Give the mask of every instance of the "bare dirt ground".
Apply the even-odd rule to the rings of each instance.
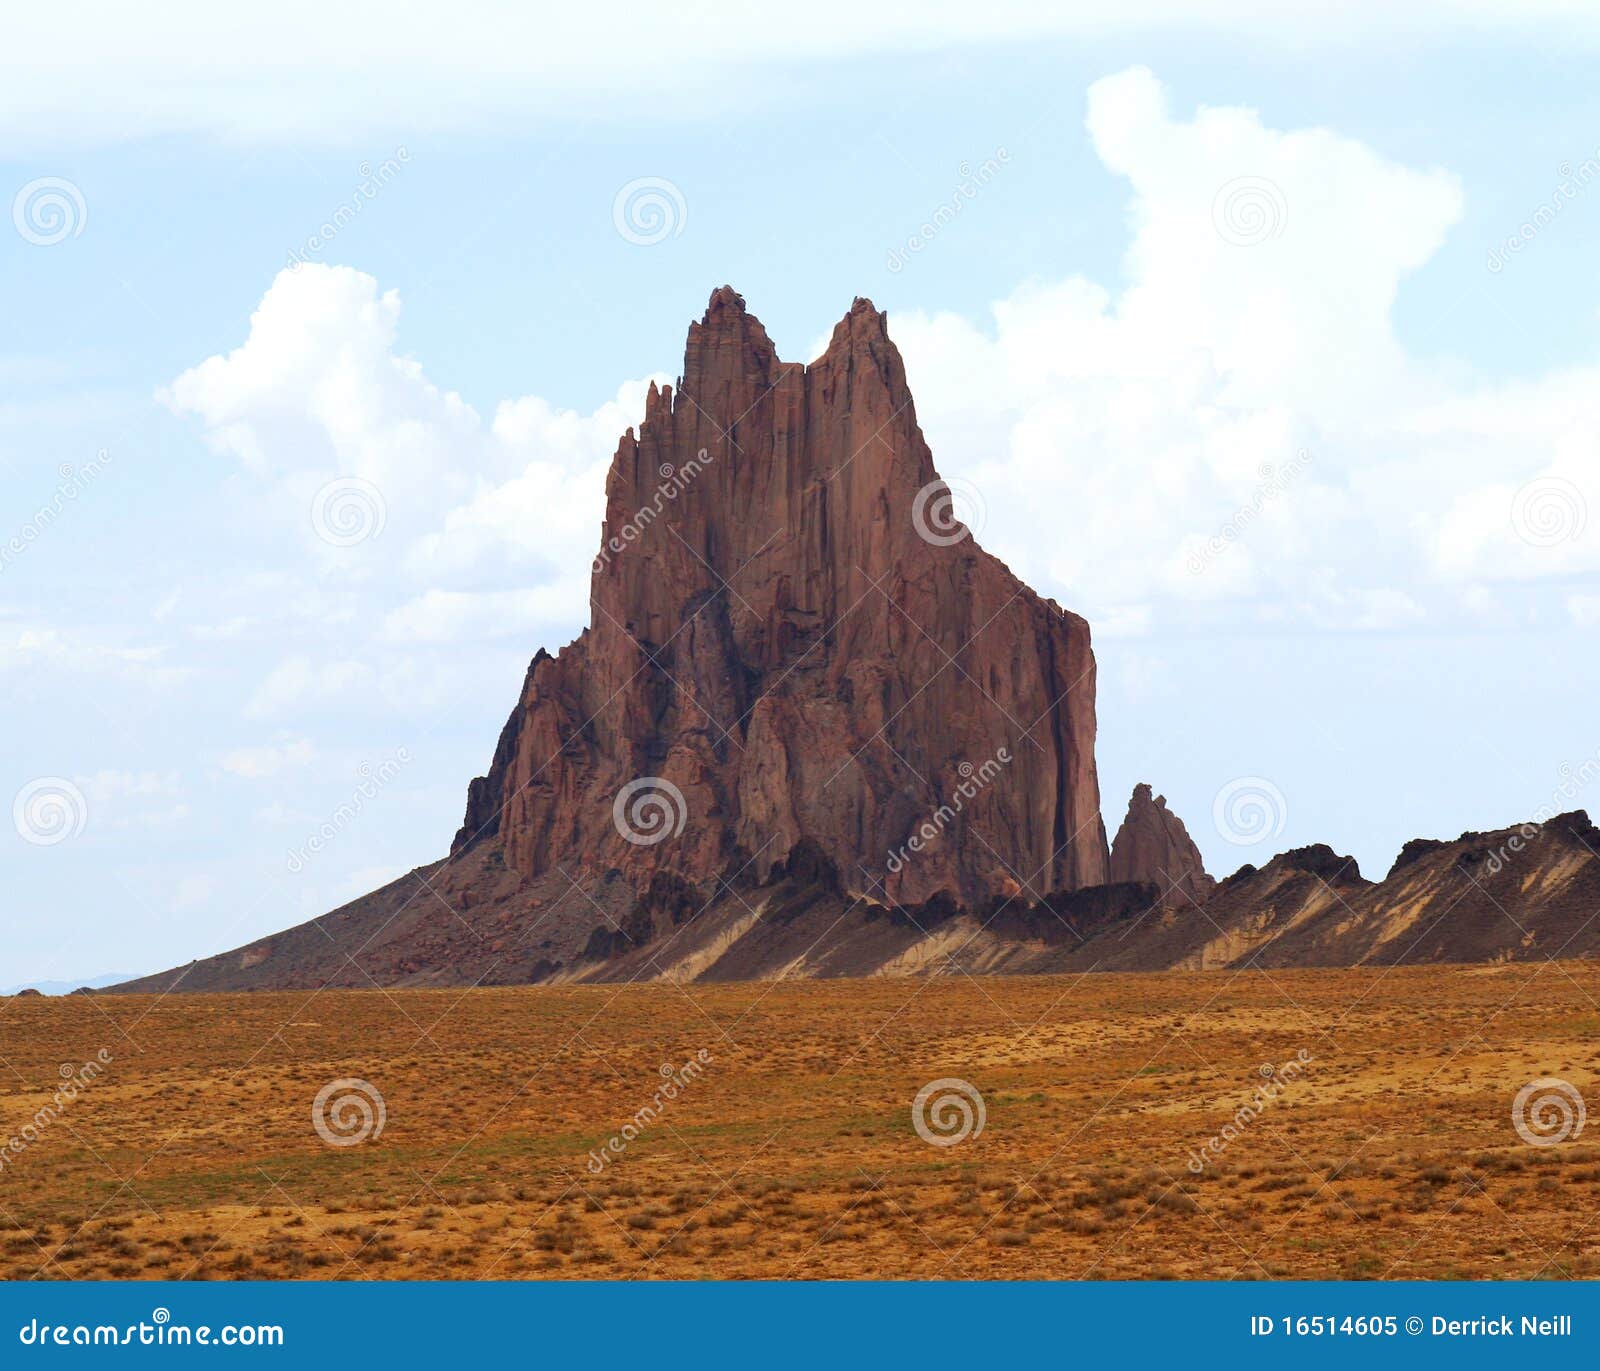
[[[815,1278],[1590,1277],[1600,1274],[1600,1147],[1576,1128],[1578,1101],[1600,1099],[1600,966],[1578,962],[1475,967],[645,986],[0,1000],[0,1275],[10,1278]]]

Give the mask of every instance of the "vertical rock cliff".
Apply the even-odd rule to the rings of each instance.
[[[906,904],[944,892],[969,905],[997,894],[1079,889],[1109,878],[1095,766],[1095,667],[1087,622],[1030,591],[956,523],[916,419],[902,361],[879,310],[859,298],[810,366],[783,362],[741,297],[724,286],[689,332],[680,384],[650,391],[641,429],[623,435],[609,474],[600,552],[593,565],[590,628],[557,655],[535,658],[486,776],[474,782],[455,852],[493,841],[522,874],[620,872],[640,890],[660,871],[703,886],[723,876],[763,882],[801,849],[832,863],[845,887]]]

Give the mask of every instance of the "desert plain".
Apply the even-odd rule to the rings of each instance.
[[[12,998],[0,1004],[0,1275],[8,1279],[1363,1278],[1591,1278],[1600,1273],[1600,1140],[1578,1127],[1600,1071],[1600,967],[1577,961],[1472,966],[766,982]],[[1565,1083],[1567,1110],[1518,1129],[1518,1092],[1544,1078]]]

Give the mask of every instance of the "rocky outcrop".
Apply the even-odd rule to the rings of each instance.
[[[640,890],[663,870],[703,887],[735,873],[763,883],[805,842],[831,861],[844,885],[886,902],[917,903],[943,891],[967,905],[997,894],[1070,890],[1105,882],[1108,858],[1095,771],[1095,667],[1087,622],[1027,589],[957,523],[918,425],[901,358],[872,303],[858,299],[810,366],[783,362],[742,298],[724,286],[689,333],[679,386],[650,389],[643,426],[624,435],[611,465],[600,554],[593,563],[590,628],[556,656],[536,658],[486,776],[473,783],[456,853],[488,840],[501,844],[509,865],[531,879],[558,866],[581,882],[615,868]]]
[[[1173,905],[1152,884],[1120,883],[964,908],[944,893],[918,905],[883,906],[838,888],[818,854],[804,848],[765,885],[729,884],[701,900],[675,878],[661,875],[640,893],[617,872],[582,890],[556,871],[531,881],[508,869],[498,846],[482,842],[454,859],[421,869],[322,918],[234,951],[114,989],[149,992],[380,986],[502,985],[529,982],[714,981],[803,977],[1022,974],[1525,961],[1600,957],[1600,833],[1578,812],[1535,825],[1435,842],[1380,883],[1365,880],[1353,860],[1322,844],[1299,848],[1234,872],[1201,907]]]
[[[952,517],[881,312],[858,299],[813,364],[783,363],[738,294],[723,287],[691,330],[678,385],[651,389],[642,426],[622,437],[609,474],[601,549],[592,569],[590,626],[558,655],[536,654],[484,775],[473,782],[451,855],[302,926],[114,989],[143,991],[488,985],[543,982],[1062,972],[1533,959],[1600,955],[1600,835],[1581,811],[1517,829],[1408,843],[1384,882],[1365,881],[1353,861],[1320,844],[1297,849],[1213,883],[1184,825],[1142,784],[1108,853],[1095,774],[1095,665],[1086,622],[1026,588]]]
[[[1166,902],[1203,904],[1217,883],[1205,870],[1202,856],[1181,820],[1167,807],[1165,796],[1154,796],[1150,785],[1141,782],[1134,788],[1127,812],[1113,843],[1110,856],[1110,879],[1114,882],[1145,882],[1158,886]]]

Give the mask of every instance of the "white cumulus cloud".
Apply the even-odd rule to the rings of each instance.
[[[252,315],[247,339],[231,352],[211,357],[177,377],[162,394],[169,407],[198,421],[207,443],[259,484],[268,514],[292,532],[328,593],[364,595],[343,617],[373,621],[391,646],[521,634],[529,639],[581,623],[604,502],[604,476],[622,432],[639,421],[651,377],[627,383],[590,414],[564,409],[536,395],[506,400],[488,423],[458,395],[431,384],[419,363],[397,351],[401,302],[370,276],[346,267],[307,264],[280,271]],[[366,668],[355,662],[314,663],[298,656],[282,663],[258,689],[246,712],[267,715],[361,684]],[[326,537],[335,516],[317,514],[330,488],[350,492],[353,537]]]
[[[1144,67],[1101,79],[1088,91],[1086,128],[1104,165],[1130,184],[1125,284],[1118,293],[1082,277],[1024,284],[979,322],[948,313],[900,312],[891,320],[941,472],[973,481],[989,507],[985,538],[1022,574],[1100,622],[1159,623],[1162,604],[1189,623],[1223,615],[1247,623],[1390,630],[1440,615],[1472,614],[1464,582],[1565,577],[1600,566],[1600,519],[1584,521],[1562,505],[1600,508],[1587,408],[1600,382],[1595,368],[1508,385],[1411,355],[1393,331],[1391,309],[1406,277],[1434,256],[1462,212],[1464,189],[1448,170],[1401,166],[1358,141],[1324,129],[1273,130],[1251,109],[1213,106],[1175,114],[1160,81]],[[1517,505],[1525,483],[1537,482],[1545,500]]]
[[[1600,368],[1507,383],[1409,352],[1393,329],[1392,307],[1408,276],[1433,258],[1462,214],[1464,187],[1447,169],[1404,166],[1358,140],[1323,128],[1275,130],[1249,108],[1214,106],[1176,112],[1158,78],[1139,66],[1096,82],[1086,96],[1086,131],[1106,168],[1129,186],[1124,278],[1117,290],[1084,277],[1024,283],[980,320],[946,312],[898,311],[891,322],[941,471],[973,482],[989,510],[983,539],[1023,576],[1118,636],[1138,636],[1177,622],[1389,632],[1441,619],[1505,628],[1532,614],[1529,596],[1570,594],[1570,580],[1600,570],[1600,496],[1586,417]],[[313,264],[281,272],[259,304],[242,345],[184,372],[167,390],[168,403],[199,420],[209,445],[240,466],[298,538],[321,594],[319,616],[346,624],[353,643],[319,658],[296,649],[257,685],[246,713],[264,718],[400,679],[373,654],[417,652],[402,667],[415,673],[437,644],[558,641],[584,621],[589,564],[598,539],[605,471],[621,431],[638,422],[648,378],[629,382],[589,414],[532,395],[502,402],[488,421],[399,350],[400,299],[361,271]],[[382,496],[382,532],[353,546],[330,545],[308,514],[319,490],[334,481],[366,481]]]

